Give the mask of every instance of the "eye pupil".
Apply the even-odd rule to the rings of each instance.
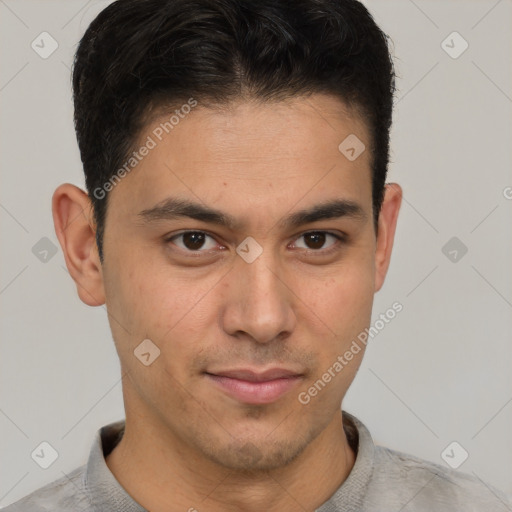
[[[205,234],[200,232],[189,232],[183,234],[183,242],[186,247],[191,250],[196,250],[200,249],[203,245],[205,240]]]
[[[326,235],[325,233],[315,232],[311,232],[313,233],[308,233],[304,235],[306,242],[307,245],[312,249],[320,249],[325,243]],[[310,243],[308,243],[308,238],[309,240]]]

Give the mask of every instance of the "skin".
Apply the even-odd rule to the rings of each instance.
[[[343,431],[340,405],[361,363],[364,349],[307,405],[300,404],[298,395],[314,384],[370,323],[374,293],[382,287],[388,269],[402,193],[398,184],[387,184],[376,236],[373,222],[369,149],[351,162],[337,149],[340,142],[353,133],[369,147],[368,132],[361,118],[336,98],[320,94],[269,104],[241,100],[224,109],[194,108],[110,193],[104,237],[104,264],[99,261],[91,203],[85,192],[69,183],[59,186],[53,195],[53,214],[57,234],[81,300],[92,307],[106,304],[115,345],[121,361],[126,422],[125,436],[105,461],[114,475],[133,498],[151,512],[196,510],[220,511],[312,511],[326,501],[349,475],[356,458]],[[301,374],[292,388],[275,402],[255,406],[229,396],[204,373],[246,367],[260,371],[279,366]],[[138,214],[171,196],[191,200],[233,216],[238,226],[228,227],[185,217],[146,222]],[[279,222],[290,214],[336,198],[357,202],[364,215],[332,218],[289,228]],[[134,355],[134,349],[147,337],[160,349],[160,356],[147,367]],[[249,264],[236,253],[236,247],[250,235],[264,250],[255,261]],[[188,238],[176,236],[184,230],[207,231],[205,245],[194,251]],[[344,243],[328,235],[316,245],[303,233],[322,231],[346,236]],[[141,144],[161,120],[157,120],[140,133]]]

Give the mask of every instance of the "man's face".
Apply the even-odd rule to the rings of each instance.
[[[363,349],[306,406],[297,397],[319,380],[370,323],[373,294],[383,284],[375,269],[376,238],[372,217],[370,158],[368,149],[352,162],[337,147],[347,136],[354,134],[369,148],[365,125],[333,97],[317,96],[273,104],[240,103],[220,112],[197,107],[159,141],[153,131],[164,118],[146,127],[139,138],[142,146],[149,135],[157,144],[110,193],[104,239],[103,282],[109,318],[122,369],[128,375],[123,381],[127,422],[138,422],[165,436],[174,446],[186,447],[226,467],[236,469],[280,467],[298,455],[339,416],[341,402],[360,365]],[[233,225],[221,223],[219,217],[172,215],[171,208],[149,212],[169,199],[192,203],[222,213]],[[336,201],[351,202],[353,209],[340,208],[332,218],[296,218],[295,213],[314,209]],[[160,355],[147,367],[133,352],[147,338],[160,349]]]

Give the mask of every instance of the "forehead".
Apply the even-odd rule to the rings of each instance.
[[[110,192],[109,206],[126,216],[131,216],[160,202],[171,196],[191,199],[234,215],[265,214],[279,216],[299,203],[303,206],[328,199],[341,198],[358,202],[371,207],[370,151],[361,148],[370,147],[367,128],[361,117],[336,98],[320,95],[313,95],[309,97],[271,103],[251,101],[234,103],[220,108],[205,108],[199,104],[192,109],[184,109],[179,117],[172,111],[153,120],[142,130],[134,150],[139,153],[136,163]],[[356,159],[346,148],[355,144],[358,155]],[[152,148],[142,152],[144,146]]]

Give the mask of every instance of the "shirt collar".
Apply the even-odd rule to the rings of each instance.
[[[146,510],[134,500],[120,484],[108,467],[106,463],[105,458],[113,449],[120,440],[124,432],[125,421],[121,420],[102,427],[97,432],[95,438],[89,457],[86,470],[85,485],[95,509],[100,510],[108,510],[111,512],[146,512]]]
[[[370,433],[364,424],[354,416],[344,411],[343,412],[343,419],[344,427],[348,440],[356,455],[355,463],[349,475],[333,495],[315,512],[360,512],[363,508],[368,486],[373,472],[375,456],[375,445]]]
[[[105,457],[113,450],[124,434],[125,420],[120,420],[100,428],[97,432],[88,460],[85,477],[85,485],[94,507],[99,510],[108,510],[112,512],[148,512],[141,505],[137,503],[119,483],[106,464]],[[347,412],[343,411],[343,421],[346,434],[350,444],[356,453],[355,463],[348,477],[327,502],[325,502],[316,512],[336,512],[342,510],[346,512],[356,512],[361,510],[368,485],[373,471],[375,446],[372,438],[368,430],[362,422]]]

